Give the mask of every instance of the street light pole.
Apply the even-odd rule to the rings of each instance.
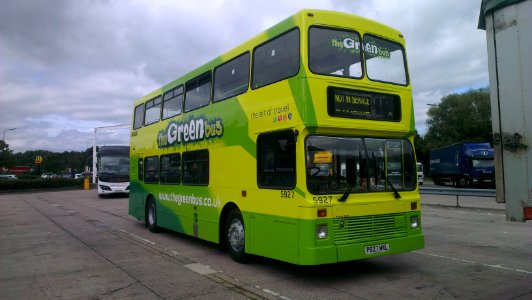
[[[8,129],[4,129],[3,132],[3,137],[2,139],[5,143],[5,135],[6,131],[12,131],[16,129],[17,128],[10,128]]]
[[[93,152],[92,171],[92,183],[95,184],[96,182],[96,148],[97,142],[96,138],[97,132],[97,128],[94,128],[93,139]]]

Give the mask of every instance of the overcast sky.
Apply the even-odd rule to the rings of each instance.
[[[489,85],[485,31],[476,29],[481,1],[448,0],[444,1],[406,0],[400,1],[372,0],[353,1],[343,0],[266,1],[244,0],[188,1],[134,0],[129,1],[107,0],[1,0],[0,5],[0,129],[11,149],[17,152],[41,149],[55,151],[81,151],[93,144],[93,128],[130,123],[134,100],[229,50],[280,21],[304,8],[326,9],[355,14],[376,20],[402,31],[407,43],[407,53],[413,90],[417,128],[420,133],[425,133],[427,104],[436,104],[444,95]],[[98,144],[129,144],[129,129],[98,131]]]

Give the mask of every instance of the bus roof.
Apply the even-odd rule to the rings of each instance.
[[[115,145],[111,146],[100,146],[98,151],[97,154],[101,156],[102,155],[114,156],[123,155],[129,155],[130,150],[130,146],[122,146]]]
[[[247,51],[253,50],[253,48],[286,31],[297,26],[307,27],[313,25],[325,25],[330,26],[345,27],[345,24],[355,24],[354,27],[362,34],[369,32],[375,35],[382,35],[391,40],[404,44],[403,36],[400,31],[378,22],[359,16],[346,13],[323,10],[309,9],[304,9],[278,23],[225,53],[219,56],[161,87],[147,94],[134,102],[136,106],[165,92],[193,78],[213,69],[217,66]]]

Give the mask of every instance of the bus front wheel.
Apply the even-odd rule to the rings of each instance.
[[[158,231],[157,222],[156,206],[155,202],[151,197],[148,201],[146,211],[146,225],[150,231],[154,233]]]
[[[233,260],[242,263],[246,263],[249,258],[245,251],[245,231],[244,224],[241,213],[238,209],[233,209],[228,215],[226,222],[226,226],[225,233],[226,243],[228,251]]]

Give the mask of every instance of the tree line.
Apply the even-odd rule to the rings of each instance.
[[[9,149],[9,145],[2,140],[0,140],[0,167],[7,169],[17,166],[28,166],[32,167],[33,171],[32,173],[40,175],[41,173],[48,172],[58,174],[69,174],[66,172],[77,173],[81,173],[85,170],[85,166],[88,166],[92,168],[92,148],[89,148],[84,151],[75,151],[53,152],[45,150],[34,150],[16,153]],[[35,158],[40,155],[43,159],[41,164],[35,164]]]
[[[431,105],[427,113],[427,129],[424,135],[420,135],[416,133],[414,144],[416,149],[417,160],[427,166],[429,165],[429,156],[430,150],[460,142],[488,142],[492,144],[491,108],[490,104],[489,87],[485,87],[478,89],[474,89],[461,93],[454,93],[443,97],[438,104]]]

